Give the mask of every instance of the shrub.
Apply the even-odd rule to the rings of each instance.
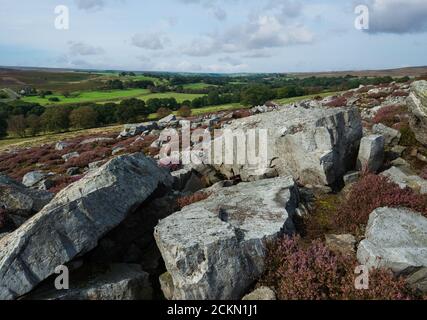
[[[367,174],[361,178],[358,182],[353,185],[348,195],[340,204],[334,215],[334,222],[336,226],[340,231],[354,233],[358,234],[363,232],[363,229],[366,225],[369,219],[369,215],[376,209],[382,207],[405,207],[421,213],[427,216],[427,197],[416,193],[408,188],[402,189],[396,184],[390,181],[385,177],[372,174]]]
[[[261,283],[275,288],[279,300],[346,300],[350,299],[365,300],[373,299],[394,300],[417,298],[417,296],[407,288],[402,278],[395,278],[391,272],[386,270],[379,270],[371,271],[369,275],[369,290],[356,290],[355,285],[355,267],[359,265],[355,258],[331,251],[321,241],[314,241],[307,246],[300,245],[298,237],[285,237],[269,247],[266,262],[267,269]]]
[[[191,116],[192,115],[192,111],[190,107],[186,106],[182,106],[177,112],[177,114],[178,116],[186,118]]]
[[[389,105],[391,106],[386,106],[380,109],[377,113],[373,119],[373,122],[377,124],[381,123],[387,126],[391,127],[395,124],[402,120],[403,114],[407,113],[407,110],[405,106],[399,105]]]
[[[409,93],[402,91],[394,91],[392,94],[393,97],[405,97],[409,96]]]
[[[157,110],[157,115],[159,118],[163,118],[171,114],[172,114],[172,110],[168,108],[167,108],[162,107]]]
[[[191,195],[182,197],[176,200],[179,207],[181,209],[191,204],[199,202],[206,199],[210,196],[210,194],[205,192],[197,192]]]

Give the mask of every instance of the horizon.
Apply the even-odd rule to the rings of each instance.
[[[38,65],[48,68],[94,70],[137,70],[141,72],[170,72],[228,74],[289,73],[360,71],[392,69],[426,65],[427,2],[420,0],[374,0],[346,1],[326,0],[321,2],[286,0],[265,0],[254,2],[211,0],[170,0],[138,2],[131,0],[66,0],[59,3],[54,0],[47,0],[41,4],[26,0],[20,0],[21,6],[16,6],[16,1],[2,0],[0,27],[4,32],[0,35],[0,65],[27,67]],[[368,9],[369,24],[358,30],[355,25],[362,13],[356,10],[361,4]],[[60,4],[67,7],[68,29],[58,29],[58,23],[64,22]]]

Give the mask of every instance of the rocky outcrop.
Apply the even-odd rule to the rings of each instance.
[[[401,133],[398,131],[392,128],[386,126],[380,123],[381,124],[375,124],[372,129],[372,132],[377,135],[381,135],[384,137],[385,141],[385,145],[390,146],[395,146],[399,144],[401,137]]]
[[[69,290],[59,290],[53,289],[35,293],[25,298],[31,300],[124,300],[148,300],[152,299],[153,290],[152,290],[149,278],[149,274],[143,271],[139,265],[131,264],[113,264],[106,267],[104,271],[89,272],[84,276],[76,279],[71,275],[73,280],[70,284]]]
[[[394,166],[380,174],[386,177],[391,181],[395,183],[402,189],[406,188],[408,187],[421,194],[427,194],[427,180],[424,179],[412,172],[410,168],[404,166],[398,167]]]
[[[366,238],[359,245],[357,255],[359,262],[369,267],[380,268],[384,267],[392,269],[395,272],[401,272],[412,268],[427,267],[427,219],[418,213],[402,208],[379,208],[371,213],[368,225],[366,231]]]
[[[383,136],[379,135],[371,135],[366,137],[362,138],[359,151],[357,167],[360,171],[365,169],[371,172],[376,173],[381,167],[383,163],[384,159],[384,152],[385,140]]]
[[[410,112],[410,125],[412,130],[415,134],[417,140],[422,144],[427,145],[427,81],[417,81],[412,83],[411,87],[411,91],[409,96],[407,100],[407,104]]]
[[[264,270],[267,241],[275,239],[283,233],[290,234],[296,231],[292,219],[299,202],[299,196],[297,188],[292,177],[281,177],[273,179],[241,184],[226,188],[211,189],[212,194],[207,199],[188,206],[159,222],[155,230],[155,237],[168,271],[173,279],[173,299],[240,299]]]
[[[270,301],[277,300],[275,292],[270,288],[268,287],[260,287],[244,297],[243,297],[242,301]]]
[[[55,268],[91,250],[96,247],[99,239],[116,226],[149,197],[161,185],[171,186],[172,178],[169,173],[158,167],[152,160],[148,159],[142,154],[118,157],[110,161],[98,169],[93,171],[77,182],[64,189],[46,206],[36,215],[14,232],[0,240],[0,299],[12,299],[20,296],[28,292],[54,272]]]
[[[304,185],[331,185],[339,181],[347,171],[355,168],[358,148],[363,134],[361,120],[357,109],[351,108],[291,107],[287,106],[277,111],[260,114],[237,120],[227,127],[236,136],[234,149],[223,142],[228,140],[224,136],[217,139],[222,139],[222,154],[232,153],[233,162],[215,166],[216,169],[228,179],[238,176],[244,181],[252,181],[264,178],[292,175],[295,179]],[[262,135],[261,129],[267,130],[267,139],[258,145],[250,135],[254,133],[252,129],[256,129],[255,133]],[[217,158],[214,147],[215,141],[212,145],[211,159]],[[266,152],[262,152],[261,146],[266,143]],[[241,161],[241,156],[245,157],[246,161]],[[259,152],[267,153],[260,156]],[[258,161],[253,161],[258,157]]]
[[[119,134],[118,138],[124,138],[131,137],[142,134],[143,133],[147,131],[150,131],[157,128],[157,124],[154,122],[146,122],[148,123],[132,124],[128,124],[124,125],[123,131]]]

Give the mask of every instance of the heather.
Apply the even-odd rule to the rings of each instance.
[[[283,300],[402,300],[418,298],[415,293],[407,288],[403,279],[395,277],[389,270],[372,270],[369,274],[369,288],[365,290],[356,290],[355,285],[355,269],[359,264],[354,257],[340,254],[329,249],[322,242],[318,240],[306,245],[301,242],[299,237],[290,237],[286,236],[270,246],[267,254],[266,263],[267,269],[261,281],[261,285],[266,285],[275,289],[278,299]]]
[[[210,196],[210,194],[205,192],[196,192],[194,194],[182,197],[176,200],[179,207],[181,209],[191,204],[199,202],[206,199]]]

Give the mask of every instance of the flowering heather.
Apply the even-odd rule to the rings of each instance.
[[[330,107],[341,107],[346,106],[347,102],[347,100],[344,96],[340,96],[335,98],[331,101],[325,104],[325,106]]]
[[[199,202],[206,199],[210,196],[210,194],[205,192],[197,192],[191,195],[182,197],[177,200],[177,203],[178,205],[181,209],[191,204]]]
[[[395,124],[398,123],[403,119],[405,114],[407,114],[407,109],[405,106],[399,105],[389,105],[391,106],[386,106],[380,109],[377,113],[373,119],[373,122],[377,124],[381,123],[387,126],[391,127]]]
[[[334,221],[336,228],[343,232],[357,233],[361,233],[369,220],[369,215],[376,209],[382,207],[405,207],[421,213],[427,216],[427,197],[424,195],[419,195],[409,188],[402,189],[396,184],[390,181],[385,177],[372,174],[367,174],[361,178],[358,182],[353,185],[348,195],[340,204],[334,214]]]
[[[344,255],[330,250],[321,241],[314,241],[308,245],[303,245],[298,237],[285,237],[269,247],[266,262],[267,269],[261,283],[275,289],[278,299],[283,300],[368,300],[372,299],[379,300],[401,300],[417,298],[406,286],[403,279],[395,278],[391,272],[386,270],[371,271],[369,275],[369,290],[356,290],[355,285],[355,269],[359,264],[354,257]]]

